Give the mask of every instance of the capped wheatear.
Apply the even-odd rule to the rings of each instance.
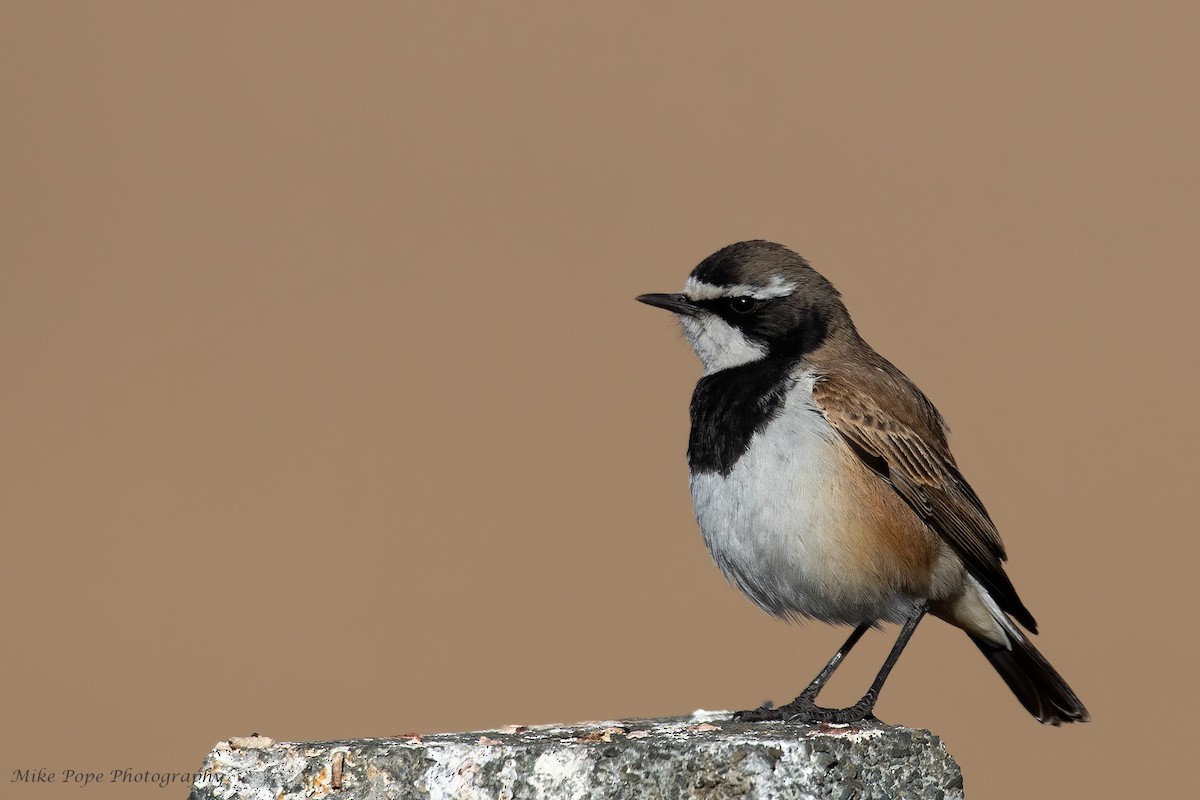
[[[1017,626],[1036,634],[1037,626],[1003,569],[1006,553],[996,528],[950,454],[943,417],[919,389],[860,337],[835,287],[797,254],[774,242],[750,241],[729,245],[705,259],[692,272],[681,294],[645,294],[636,299],[673,312],[705,369],[691,400],[691,429],[687,453],[694,510],[707,548],[727,579],[763,610],[782,618],[810,618],[854,627],[854,632],[809,686],[789,705],[739,712],[738,719],[848,722],[870,718],[885,679],[926,611],[964,630],[1032,715],[1047,725],[1089,720],[1085,706]],[[904,624],[896,643],[864,698],[847,709],[817,707],[816,696],[865,630],[884,622]]]

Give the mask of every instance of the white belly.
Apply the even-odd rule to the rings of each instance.
[[[804,374],[790,393],[780,414],[757,434],[727,477],[715,472],[691,476],[693,507],[707,547],[726,578],[763,609],[781,617],[810,617],[829,622],[857,625],[864,622],[904,620],[911,611],[913,599],[877,582],[856,567],[860,558],[845,545],[855,537],[844,535],[848,518],[834,503],[851,495],[838,477],[846,454],[838,449],[846,446],[811,402],[812,375]]]

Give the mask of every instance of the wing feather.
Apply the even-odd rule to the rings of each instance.
[[[904,379],[904,387],[927,412],[924,418],[902,421],[875,402],[871,393],[862,391],[844,377],[828,374],[815,383],[812,397],[831,425],[878,475],[889,483],[902,499],[956,551],[967,569],[988,591],[1000,607],[1032,632],[1036,632],[1036,622],[1019,597],[1002,567],[1007,555],[995,525],[949,454],[940,417],[920,392]]]

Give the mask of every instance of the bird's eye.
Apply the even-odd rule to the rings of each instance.
[[[758,307],[759,301],[751,297],[734,297],[729,301],[729,305],[732,310],[740,314],[745,314],[753,311]]]

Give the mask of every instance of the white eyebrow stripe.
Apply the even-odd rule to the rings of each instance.
[[[711,284],[690,276],[685,285],[683,293],[691,300],[695,301],[716,299],[726,297],[748,297],[759,300],[773,299],[788,296],[796,290],[797,284],[784,280],[778,276],[772,276],[770,283],[766,286],[759,286],[744,284],[729,286],[722,286]]]

